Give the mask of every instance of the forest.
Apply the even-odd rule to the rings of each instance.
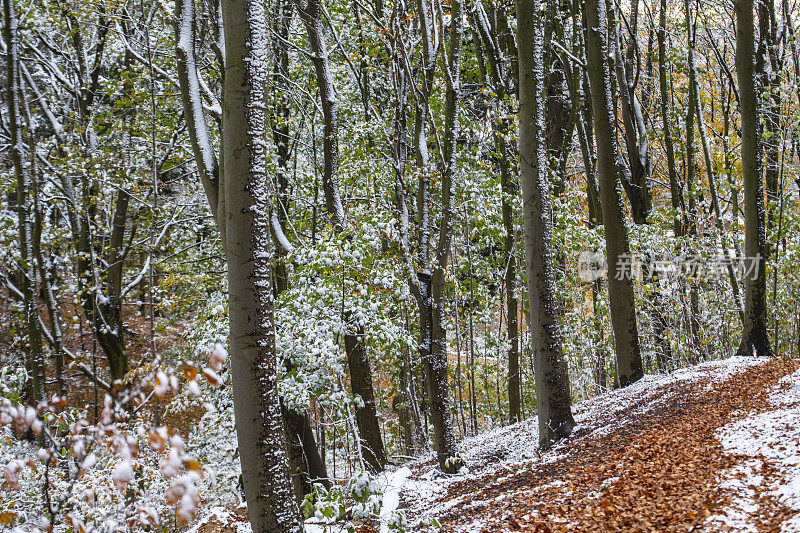
[[[477,531],[800,531],[800,44],[800,2],[786,0],[2,0],[0,135],[0,530],[70,533],[133,531],[212,533]]]

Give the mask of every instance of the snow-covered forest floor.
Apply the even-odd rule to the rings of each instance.
[[[467,467],[456,477],[439,473],[433,454],[378,477],[385,488],[382,516],[389,517],[396,508],[405,514],[411,531],[435,530],[429,525],[439,523],[443,531],[464,532],[535,531],[800,531],[800,364],[779,359],[733,357],[678,370],[670,374],[650,375],[626,389],[615,390],[575,405],[573,410],[577,424],[572,436],[543,454],[538,449],[537,419],[533,418],[466,439],[460,445]],[[243,510],[231,506],[206,509],[191,530],[200,533],[250,531]],[[388,531],[387,523],[359,524],[358,531]],[[343,525],[317,526],[307,521],[308,531],[344,531]]]
[[[776,359],[732,358],[679,370],[671,374],[650,376],[625,389],[613,391],[575,406],[576,429],[571,437],[545,453],[537,452],[537,420],[531,419],[465,440],[462,444],[468,474],[451,477],[439,475],[432,457],[411,465],[411,474],[401,489],[401,506],[412,523],[422,524],[436,518],[446,531],[584,531],[617,530],[800,531],[800,373],[797,362]]]
[[[577,425],[571,436],[546,452],[539,452],[536,418],[464,439],[459,447],[466,466],[454,477],[441,474],[432,454],[378,475],[370,489],[382,494],[381,519],[355,523],[358,533],[391,531],[389,525],[401,513],[410,531],[480,532],[535,531],[800,531],[800,363],[796,360],[737,357],[705,363],[661,375],[649,375],[625,389],[614,390],[572,406]],[[226,395],[219,394],[187,437],[185,451],[203,463],[206,475],[197,483],[201,501],[196,517],[188,527],[189,533],[249,533],[251,529],[235,483],[241,469],[235,454],[236,441]],[[92,487],[103,500],[109,519],[117,507],[124,507],[106,478],[114,463],[90,471],[80,480],[76,495]],[[161,481],[140,486],[139,502],[164,516],[173,511],[161,501],[167,486]],[[14,459],[29,461],[34,448],[5,434],[0,456],[4,464]],[[354,519],[350,514],[326,526],[313,517],[305,522],[308,533],[344,532]],[[36,476],[25,475],[19,492],[33,504],[40,496]],[[174,523],[175,531],[188,531]]]

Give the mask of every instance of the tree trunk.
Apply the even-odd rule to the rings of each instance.
[[[754,48],[754,0],[735,0],[735,8],[737,25],[735,61],[740,95],[742,169],[744,186],[745,238],[745,285],[744,322],[742,340],[738,350],[739,355],[772,355],[766,324],[767,313],[766,302],[765,241],[765,219],[761,169],[758,98],[755,83]]]
[[[528,291],[531,319],[532,344],[535,352],[534,362],[539,426],[539,446],[546,449],[554,442],[570,434],[575,424],[572,415],[567,362],[562,349],[556,303],[553,257],[551,250],[552,232],[548,177],[543,59],[543,23],[539,0],[517,0],[517,8],[519,67],[520,71],[519,88],[520,106],[519,110],[520,166],[524,205],[524,229]]]
[[[346,216],[340,195],[338,168],[339,153],[338,148],[338,99],[329,62],[329,58],[322,20],[323,8],[320,0],[312,0],[303,5],[300,0],[295,0],[301,19],[305,25],[313,56],[313,60],[323,115],[324,136],[323,140],[324,152],[323,189],[329,217],[338,234],[347,226]]]
[[[457,182],[457,139],[459,128],[459,120],[461,49],[463,34],[463,0],[452,0],[451,5],[452,19],[448,58],[447,86],[445,94],[444,123],[444,134],[442,142],[442,151],[444,163],[441,188],[442,216],[436,251],[436,261],[431,281],[431,354],[423,363],[426,369],[437,456],[440,466],[445,473],[456,473],[464,464],[459,457],[451,417],[447,365],[447,340],[445,322],[447,309],[445,285],[445,274],[450,254],[455,212],[455,190]]]
[[[182,0],[176,3],[176,33],[177,41],[176,50],[178,81],[181,90],[183,110],[187,120],[188,132],[202,184],[222,238],[223,250],[225,247],[224,198],[224,187],[220,187],[220,169],[203,112],[199,79],[196,68],[195,43],[195,20],[194,1]],[[311,491],[313,482],[319,482],[330,487],[326,467],[320,456],[308,415],[282,409],[295,495],[299,503]],[[280,242],[289,242],[282,238],[283,216],[288,207],[279,199],[277,210],[273,209],[271,231],[278,250],[274,281],[276,297],[289,287],[288,272],[282,259],[288,251],[280,246]],[[288,163],[288,109],[279,108],[274,115],[284,120],[272,128],[279,158],[279,172],[284,172],[278,179],[280,192],[285,190],[284,168]],[[287,2],[279,6],[279,32],[286,25],[286,17],[291,15],[291,4]],[[279,68],[289,62],[276,50],[275,86],[281,81],[279,77],[286,73]],[[276,218],[280,225],[275,227]]]
[[[337,234],[345,233],[348,229],[348,222],[341,198],[338,177],[338,102],[332,73],[329,66],[327,46],[322,24],[323,8],[319,0],[312,0],[303,5],[301,0],[295,0],[301,18],[306,28],[311,47],[323,113],[324,131],[324,161],[323,186],[327,213]],[[345,348],[350,375],[353,396],[358,396],[365,402],[364,407],[356,406],[356,419],[362,444],[360,448],[366,454],[363,458],[369,469],[375,472],[382,471],[386,464],[386,455],[374,404],[374,392],[370,362],[363,343],[363,328],[354,324],[349,313],[345,312],[348,331],[345,335]]]
[[[23,297],[22,310],[27,338],[27,345],[25,366],[32,381],[26,385],[26,400],[31,404],[35,405],[46,397],[42,339],[39,321],[37,295],[36,260],[33,245],[33,224],[34,220],[33,205],[33,184],[31,175],[24,166],[24,142],[22,136],[20,68],[18,41],[18,25],[13,0],[4,0],[3,5],[5,22],[4,33],[6,44],[6,70],[8,121],[10,137],[10,153],[16,181],[18,228],[20,247],[20,291]]]
[[[620,386],[626,386],[640,379],[643,373],[631,275],[631,271],[619,267],[630,263],[631,257],[622,201],[620,174],[618,153],[615,134],[615,119],[612,113],[611,79],[608,62],[606,7],[605,0],[586,0],[587,66],[591,87],[593,117],[597,150],[597,168],[605,234],[607,259],[609,267],[608,281],[610,306],[616,356],[617,380]]]
[[[227,244],[230,326],[235,419],[249,519],[255,533],[299,532],[303,531],[288,472],[287,456],[277,384],[274,312],[271,279],[274,250],[269,234],[270,193],[266,171],[267,159],[264,143],[266,120],[264,101],[268,67],[266,15],[262,3],[252,0],[243,1],[223,0],[222,5],[225,35],[226,72],[223,91],[224,103],[223,123],[226,134],[223,141]]]
[[[658,66],[660,97],[661,103],[660,107],[663,129],[663,135],[668,169],[671,205],[675,212],[673,224],[675,236],[682,237],[685,226],[681,207],[683,203],[681,184],[678,179],[674,151],[674,145],[671,132],[669,99],[667,78],[666,47],[666,18],[667,0],[661,0],[661,6],[659,18],[658,41]]]
[[[698,219],[695,181],[696,180],[694,126],[695,110],[697,106],[696,94],[690,90],[685,121],[686,149],[686,182],[688,189],[688,233],[696,242],[698,234]],[[690,287],[690,301],[689,328],[696,349],[702,352],[699,317],[699,297],[696,279],[688,280]],[[694,65],[694,41],[692,33],[691,12],[691,6],[689,0],[684,0],[685,19],[687,31],[688,50],[687,55],[687,64]],[[691,88],[696,82],[695,71],[690,67],[689,72],[689,84]],[[694,351],[688,358],[693,364],[698,359]]]
[[[361,401],[356,403],[356,420],[359,431],[360,445],[364,461],[369,471],[376,473],[382,471],[387,463],[383,442],[378,421],[373,388],[372,372],[363,339],[363,327],[354,334],[345,335],[345,347],[350,375],[351,389],[359,396]]]
[[[199,79],[197,70],[195,48],[195,29],[196,21],[194,0],[176,0],[175,7],[177,41],[176,46],[176,64],[182,102],[188,133],[200,179],[211,210],[219,227],[223,227],[224,218],[219,211],[220,194],[219,165],[205,118],[202,104]]]
[[[519,341],[517,271],[515,249],[516,233],[513,201],[519,190],[512,177],[511,163],[513,156],[506,142],[506,136],[508,132],[508,121],[504,118],[492,120],[493,136],[498,155],[496,162],[500,172],[502,195],[502,217],[505,234],[504,239],[504,253],[506,296],[508,311],[507,336],[510,344],[508,352],[508,376],[509,422],[514,423],[521,419],[521,401],[519,359]],[[475,22],[482,44],[487,56],[492,87],[496,93],[501,106],[505,108],[505,100],[509,92],[505,67],[499,45],[491,34],[482,5],[477,3],[472,18]]]
[[[400,391],[393,401],[393,408],[399,412],[399,416],[403,442],[406,453],[412,456],[418,456],[429,450],[427,440],[422,430],[422,424],[419,405],[417,399],[413,368],[411,361],[410,350],[404,346],[400,372]]]
[[[782,137],[780,123],[781,104],[780,87],[783,64],[783,55],[778,48],[776,29],[776,12],[773,0],[761,0],[757,6],[759,22],[758,45],[756,52],[756,71],[761,81],[760,90],[763,95],[763,128],[766,133],[762,138],[765,165],[764,176],[766,191],[766,235],[764,255],[764,269],[773,252],[769,236],[775,228],[775,211],[778,201],[778,190],[780,171]]]
[[[653,202],[651,185],[652,165],[648,142],[648,132],[641,104],[636,93],[639,68],[639,48],[636,31],[639,4],[633,3],[631,14],[630,31],[634,34],[629,37],[627,52],[623,58],[620,30],[616,22],[616,8],[609,11],[609,23],[612,30],[611,38],[614,49],[614,59],[616,78],[620,96],[620,105],[623,121],[625,145],[629,164],[627,169],[621,169],[620,177],[631,205],[631,212],[635,224],[648,224]],[[651,267],[653,258],[649,254],[643,259],[648,270],[645,277],[645,282],[651,285],[650,299],[652,304],[646,307],[651,320],[654,340],[657,350],[657,360],[660,367],[665,368],[667,363],[672,357],[671,347],[665,333],[667,325],[664,315],[660,289]]]
[[[281,405],[282,416],[287,443],[288,458],[296,502],[300,505],[306,496],[312,493],[314,483],[322,484],[325,488],[330,489],[331,483],[328,477],[327,468],[318,448],[308,412],[298,413],[288,409]]]
[[[652,194],[650,180],[652,168],[647,139],[647,131],[640,103],[635,91],[639,65],[627,64],[621,50],[619,27],[616,20],[616,8],[612,7],[608,14],[609,29],[611,33],[609,37],[613,46],[615,73],[620,96],[619,102],[623,120],[625,144],[628,157],[630,175],[621,169],[620,178],[630,202],[633,219],[635,224],[645,224],[652,209]],[[638,57],[638,45],[635,34],[629,42],[628,58]],[[634,8],[632,19],[637,16]],[[631,26],[635,29],[635,21]]]
[[[409,225],[409,216],[405,188],[404,177],[408,153],[408,132],[406,115],[407,109],[407,97],[409,82],[403,64],[403,52],[396,49],[396,42],[393,41],[393,78],[395,94],[394,143],[393,150],[394,166],[394,202],[395,214],[398,220],[401,245],[406,259],[410,258]],[[404,347],[400,373],[400,391],[397,402],[393,402],[400,414],[406,452],[413,457],[428,451],[428,443],[422,427],[419,403],[417,399],[413,366],[408,348]],[[399,36],[402,29],[398,21],[394,29]],[[406,327],[408,330],[408,315],[404,312],[406,319]]]
[[[721,248],[726,260],[726,267],[735,305],[742,321],[744,320],[739,284],[735,274],[734,264],[730,259],[727,235],[722,216],[717,189],[716,176],[711,158],[711,153],[706,131],[706,127],[696,74],[690,77],[690,90],[694,92],[695,110],[704,158],[712,206],[714,213],[714,221],[720,240]],[[693,60],[688,67],[695,72],[695,66]]]

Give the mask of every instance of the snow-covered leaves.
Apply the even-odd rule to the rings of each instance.
[[[118,399],[106,394],[97,424],[88,423],[86,412],[65,405],[58,396],[36,408],[12,401],[13,392],[7,388],[0,398],[0,465],[5,483],[0,486],[0,513],[14,512],[13,523],[26,527],[51,527],[38,522],[44,511],[62,525],[65,521],[77,530],[114,531],[122,523],[134,528],[158,525],[174,510],[179,520],[187,524],[198,510],[199,498],[196,482],[205,474],[202,465],[188,453],[182,438],[171,429],[160,427],[147,431],[146,420],[136,416],[119,400],[144,399],[145,394],[120,394]],[[145,390],[152,387],[154,397],[159,386],[171,393],[178,388],[176,375],[170,368],[153,371],[142,383]],[[28,432],[41,435],[40,440],[27,441],[16,438]],[[136,507],[127,506],[129,501],[137,501]]]
[[[295,266],[293,287],[283,293],[277,302],[277,349],[283,362],[280,389],[287,406],[297,409],[306,409],[312,395],[334,410],[346,409],[350,401],[341,386],[345,375],[343,335],[362,329],[375,366],[387,354],[411,343],[397,304],[408,300],[408,290],[399,261],[383,255],[382,244],[391,230],[391,225],[370,219],[351,235],[323,241],[317,247],[297,249],[290,259]]]

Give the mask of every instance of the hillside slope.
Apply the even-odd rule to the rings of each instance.
[[[432,458],[411,465],[412,474],[401,490],[401,506],[416,525],[436,517],[446,531],[663,531],[667,530],[800,531],[800,409],[800,374],[797,362],[777,359],[732,358],[703,364],[666,375],[649,376],[625,390],[616,390],[574,406],[577,427],[571,437],[544,454],[537,451],[537,423],[534,418],[463,441],[462,447],[468,472],[448,478],[438,474]]]

